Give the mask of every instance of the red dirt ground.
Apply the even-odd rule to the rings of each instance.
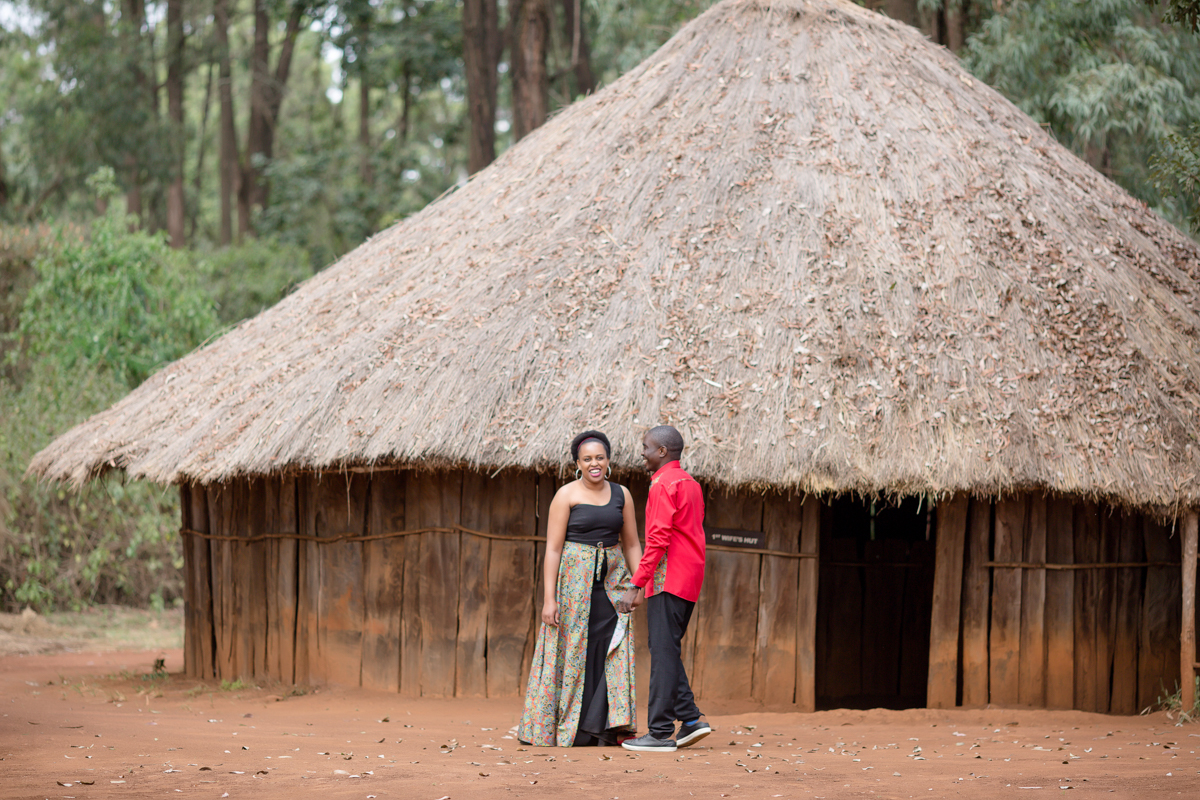
[[[503,797],[663,800],[667,798],[843,798],[1038,797],[1070,790],[1075,798],[1200,797],[1200,724],[1177,727],[1163,713],[1134,717],[1008,709],[936,711],[831,711],[808,714],[759,708],[749,704],[707,704],[708,719],[717,732],[697,746],[671,754],[636,754],[613,748],[561,749],[523,747],[511,736],[520,714],[520,700],[414,700],[360,690],[324,689],[299,697],[276,687],[224,689],[180,676],[181,651],[165,651],[169,678],[145,679],[160,652],[62,653],[0,656],[0,797],[15,798],[199,797],[204,798],[411,798],[421,800]]]

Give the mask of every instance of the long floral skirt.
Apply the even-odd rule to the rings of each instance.
[[[597,642],[589,649],[588,637],[594,582],[602,577],[604,592],[613,607],[632,583],[619,546],[600,548],[568,542],[564,545],[557,586],[560,620],[559,626],[541,625],[529,676],[519,740],[542,746],[570,746],[575,743],[586,694],[585,677],[589,650],[596,651]],[[603,670],[607,704],[604,729],[636,729],[633,622],[631,614],[618,614],[614,632],[608,642],[603,642]]]

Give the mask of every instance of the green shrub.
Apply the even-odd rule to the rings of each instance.
[[[7,373],[0,375],[0,605],[13,610],[26,604],[39,609],[78,608],[94,602],[162,606],[182,596],[182,558],[178,530],[178,497],[175,490],[111,476],[76,491],[69,487],[27,481],[22,477],[31,457],[57,435],[116,401],[160,367],[188,352],[217,329],[218,321],[210,301],[181,257],[169,250],[161,236],[129,231],[124,216],[115,213],[98,221],[86,236],[63,233],[42,241],[34,266],[35,280],[22,301],[18,331],[8,335]]]
[[[197,277],[206,293],[216,305],[216,310],[222,323],[231,324],[252,316],[273,305],[299,283],[313,274],[308,257],[300,247],[268,239],[261,239],[218,250],[197,252],[190,255]]]

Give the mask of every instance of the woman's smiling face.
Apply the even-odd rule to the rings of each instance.
[[[577,468],[581,470],[583,479],[590,483],[599,483],[604,481],[609,462],[608,456],[602,443],[594,440],[589,440],[580,445],[578,451]]]

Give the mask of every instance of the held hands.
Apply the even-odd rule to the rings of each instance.
[[[625,593],[618,601],[616,605],[616,610],[620,613],[629,613],[644,602],[644,588],[634,587],[625,592]]]
[[[559,606],[555,600],[548,600],[544,602],[541,616],[543,623],[553,626],[559,625]]]

